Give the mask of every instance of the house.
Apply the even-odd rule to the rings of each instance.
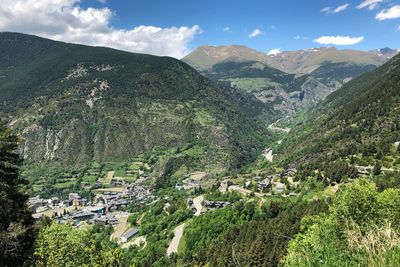
[[[293,197],[297,196],[297,193],[293,192],[289,193],[289,196],[293,196]]]
[[[232,203],[228,202],[220,201],[215,201],[205,200],[203,201],[204,207],[208,210],[214,210],[220,208],[224,208]]]
[[[269,188],[271,185],[271,184],[268,180],[268,182],[263,181],[265,182],[258,182],[257,185],[259,190],[262,191],[265,189]]]
[[[126,242],[132,237],[136,235],[139,231],[137,228],[134,228],[128,231],[120,237],[120,241],[122,242]]]
[[[293,168],[292,169],[288,169],[285,173],[285,175],[290,176],[294,176],[296,174],[297,170],[298,169]]]
[[[180,190],[184,189],[183,185],[177,184],[175,185],[175,189]]]
[[[229,188],[230,185],[231,187],[232,183],[229,179],[224,179],[226,180],[221,181],[221,186],[224,190],[225,189]]]
[[[77,193],[69,193],[69,200],[80,199],[81,198],[79,194]]]
[[[281,183],[277,183],[276,182],[275,187],[273,190],[274,192],[279,193],[283,193],[286,189],[286,188],[285,184]]]
[[[187,205],[190,205],[188,206],[193,205],[193,199],[192,198],[188,198],[187,201]]]

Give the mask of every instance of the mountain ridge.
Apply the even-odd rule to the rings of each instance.
[[[150,151],[158,147],[169,148],[178,148],[190,143],[197,148],[202,148],[205,153],[188,161],[215,171],[238,167],[256,155],[266,141],[265,132],[253,121],[259,114],[260,109],[254,109],[258,104],[257,100],[240,92],[223,90],[206,79],[185,63],[173,58],[130,53],[101,47],[94,47],[64,43],[24,34],[8,33],[0,33],[0,58],[4,59],[0,65],[1,116],[5,117],[14,130],[20,133],[24,141],[21,146],[20,151],[27,162],[58,162],[68,166],[84,167],[87,163],[130,158],[137,154]],[[233,94],[242,94],[241,100],[236,100]],[[241,155],[240,150],[248,150],[249,154]],[[241,109],[242,104],[250,108]]]

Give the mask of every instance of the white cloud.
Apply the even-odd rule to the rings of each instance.
[[[231,30],[230,27],[226,27],[222,30],[225,31],[230,31]]]
[[[298,40],[302,38],[300,36],[296,36],[295,35],[294,39]]]
[[[396,31],[400,31],[400,26],[398,26],[395,31],[398,32]]]
[[[271,29],[275,30],[274,29],[276,28],[275,25],[271,25]]]
[[[342,11],[346,9],[349,5],[350,4],[346,4],[339,6],[334,10],[333,9],[333,13],[337,13]]]
[[[377,6],[378,8],[378,3],[385,1],[383,0],[367,0],[363,2],[359,5],[356,7],[359,9],[363,8],[368,7],[369,10],[372,10],[376,8]]]
[[[376,19],[381,20],[391,19],[400,18],[400,5],[394,5],[396,6],[392,6],[390,9],[386,9],[381,11],[376,15]]]
[[[352,45],[360,42],[365,39],[364,38],[363,36],[359,37],[339,36],[323,36],[319,38],[312,41],[319,43],[320,44],[324,44],[343,45]]]
[[[264,35],[265,33],[258,29],[254,29],[252,33],[250,35],[249,33],[249,38],[252,38],[259,35]]]
[[[110,26],[110,22],[115,14],[108,8],[83,8],[79,5],[81,0],[2,0],[0,7],[0,31],[12,31],[33,34],[52,39],[76,43],[99,46],[105,46],[132,52],[146,53],[158,55],[166,55],[181,58],[189,52],[188,45],[191,42],[195,35],[201,33],[201,29],[196,25],[189,27],[179,27],[163,28],[143,25],[134,27],[131,29],[116,29]]]
[[[98,0],[100,3],[105,4],[106,2],[106,0]]]
[[[330,7],[326,7],[322,9],[319,11],[323,13],[329,14],[331,9]]]
[[[270,50],[268,54],[269,55],[275,55],[281,53],[280,48],[276,48],[271,50]]]

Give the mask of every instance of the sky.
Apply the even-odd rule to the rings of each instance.
[[[211,0],[194,1],[190,0],[77,0],[1,0],[0,9],[0,31],[8,31],[32,34],[56,40],[98,46],[105,46],[132,52],[144,53],[181,58],[199,46],[207,44],[215,46],[237,44],[244,45],[266,53],[274,53],[325,46],[335,46],[339,49],[369,50],[387,47],[396,49],[400,48],[400,0],[274,0]]]

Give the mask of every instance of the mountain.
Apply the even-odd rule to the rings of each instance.
[[[374,70],[358,77],[349,82],[341,88],[330,95],[326,99],[309,111],[307,119],[295,127],[277,150],[281,158],[286,158],[288,162],[295,164],[318,159],[319,163],[341,159],[346,159],[363,166],[373,166],[377,162],[388,169],[398,168],[400,161],[398,150],[398,141],[400,141],[400,113],[398,112],[400,100],[400,55],[396,55],[388,62]]]
[[[385,62],[398,53],[398,50],[393,50],[389,48],[367,51],[367,52],[352,50],[338,50],[333,47],[316,48],[296,51],[287,51],[271,55],[266,54],[244,46],[235,45],[227,46],[214,46],[206,45],[198,48],[182,59],[182,60],[198,70],[205,76],[220,84],[242,89],[251,93],[261,101],[272,106],[278,117],[293,113],[298,110],[307,108],[318,102],[353,78],[372,70]]]
[[[202,72],[205,76],[219,84],[224,85],[228,87],[239,88],[252,94],[258,99],[267,105],[271,113],[279,115],[282,114],[292,113],[299,109],[305,109],[321,100],[333,91],[333,90],[310,75],[299,75],[286,73],[260,62],[254,61],[246,61],[240,62],[229,61],[215,64],[210,70],[206,70]]]
[[[212,66],[218,63],[229,61],[237,62],[250,61],[254,61],[265,62],[267,57],[266,54],[242,45],[218,46],[204,45],[199,47],[181,59],[199,71],[208,70],[212,68]]]
[[[223,89],[213,84],[185,63],[172,58],[130,53],[107,48],[86,46],[59,42],[28,35],[4,32],[0,34],[0,114],[23,139],[20,150],[27,163],[45,162],[73,168],[83,167],[92,162],[127,160],[141,153],[150,152],[154,150],[174,148],[178,149],[174,158],[178,158],[179,165],[189,165],[193,168],[203,168],[208,171],[215,172],[239,167],[254,158],[262,148],[267,138],[264,131],[257,126],[256,118],[262,114],[261,104],[253,97],[245,92]]]
[[[200,71],[211,69],[214,64],[229,61],[239,62],[248,61],[258,61],[287,73],[305,74],[309,74],[326,63],[344,63],[356,65],[373,65],[378,66],[384,63],[400,51],[388,48],[366,51],[348,50],[339,50],[334,47],[324,47],[293,51],[284,51],[280,53],[272,54],[268,55],[264,53],[242,45],[218,46],[205,45],[199,47],[189,54],[185,56],[182,60]]]
[[[317,48],[295,51],[284,51],[284,52],[272,55],[268,55],[267,63],[272,66],[286,72],[293,73],[311,73],[327,63],[340,63],[348,65],[359,65],[363,66],[370,65],[379,66],[398,53],[400,51],[387,48],[368,51],[346,50],[339,50],[334,47],[320,47],[322,48]]]

